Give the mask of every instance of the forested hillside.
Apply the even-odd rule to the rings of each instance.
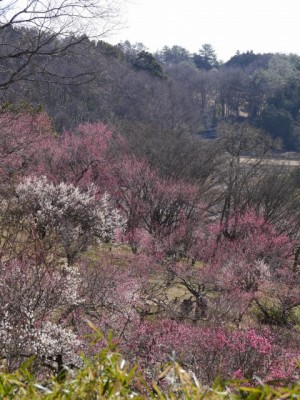
[[[14,49],[22,46],[24,42],[36,40],[36,31],[24,28],[20,29],[8,25],[2,32],[2,43],[9,42],[12,47],[2,46],[2,71],[1,82],[3,102],[23,102],[42,107],[52,117],[56,129],[61,132],[65,129],[72,128],[81,122],[94,122],[100,120],[118,127],[123,132],[136,129],[149,130],[162,129],[169,132],[203,133],[214,138],[216,125],[223,120],[246,122],[267,132],[273,137],[281,139],[285,150],[299,150],[300,66],[300,59],[299,55],[270,54],[238,53],[225,63],[220,63],[211,45],[204,44],[197,54],[191,54],[181,46],[165,47],[157,54],[151,54],[141,43],[131,44],[127,41],[115,46],[102,41],[90,40],[84,36],[80,38],[66,37],[62,39],[58,37],[52,38],[44,45],[48,47],[24,62],[24,53],[16,54]],[[9,69],[13,72],[11,77],[4,71]]]
[[[0,392],[1,398],[204,398],[242,398],[255,392],[258,398],[285,398],[293,392],[299,399],[300,291],[300,168],[294,165],[275,163],[275,157],[283,151],[299,150],[300,59],[298,55],[238,53],[225,63],[220,62],[211,45],[204,44],[196,55],[179,46],[167,47],[153,55],[141,44],[130,44],[127,40],[115,46],[87,35],[95,16],[107,25],[112,22],[116,11],[104,2],[58,0],[54,3],[30,2],[18,9],[14,0],[1,9],[0,20]]]

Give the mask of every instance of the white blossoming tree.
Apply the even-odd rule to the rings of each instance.
[[[33,369],[39,373],[53,373],[58,376],[63,375],[67,368],[77,367],[80,363],[79,353],[92,354],[93,350],[88,345],[89,340],[86,336],[89,331],[87,320],[101,326],[101,330],[106,333],[112,329],[121,337],[130,321],[135,318],[134,306],[139,283],[132,271],[125,271],[120,274],[119,267],[112,265],[110,257],[103,258],[98,265],[82,262],[70,266],[66,263],[55,260],[48,261],[24,256],[23,258],[0,262],[0,365],[4,363],[7,370],[12,371],[21,365],[23,361],[33,356]]]
[[[107,304],[112,308],[110,297],[107,293],[111,290],[111,285],[104,285],[106,291],[103,295],[103,279],[94,280],[91,268],[87,268],[82,262],[75,262],[76,256],[94,241],[110,241],[114,239],[115,228],[122,228],[124,221],[108,194],[99,199],[95,195],[96,190],[92,188],[86,191],[81,191],[73,185],[62,183],[56,185],[48,181],[46,177],[31,177],[16,186],[14,197],[0,201],[0,231],[1,235],[0,258],[0,359],[5,360],[7,370],[13,370],[25,360],[33,356],[35,366],[40,372],[46,367],[58,375],[63,374],[65,366],[77,365],[79,359],[78,354],[84,344],[73,319],[86,317],[91,309],[97,310]]]
[[[12,260],[0,263],[0,354],[2,359],[6,361],[7,370],[14,368],[27,358],[34,356],[36,365],[46,366],[58,373],[64,365],[76,364],[78,358],[76,354],[82,342],[72,330],[65,313],[84,303],[81,288],[80,272],[75,266],[71,267],[65,264],[59,265],[53,262],[38,262],[29,258],[21,260]]]
[[[16,187],[16,196],[11,202],[3,204],[2,210],[6,216],[10,218],[9,225],[13,219],[14,224],[23,228],[23,238],[35,234],[49,250],[59,246],[64,251],[61,255],[66,257],[69,264],[73,263],[77,254],[85,249],[93,240],[104,241],[110,241],[114,239],[115,229],[123,227],[124,221],[118,210],[114,208],[110,196],[106,194],[98,201],[95,195],[95,187],[83,192],[73,185],[62,183],[55,185],[48,181],[46,177],[31,177],[26,179]]]

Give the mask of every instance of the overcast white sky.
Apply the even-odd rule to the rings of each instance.
[[[300,0],[126,0],[124,17],[127,27],[121,30],[107,40],[112,43],[128,40],[133,43],[141,42],[152,51],[160,50],[164,45],[171,46],[176,44],[186,48],[192,52],[196,52],[205,42],[213,45],[219,59],[226,61],[239,50],[243,52],[249,50],[256,52],[273,52],[296,53],[300,55]]]

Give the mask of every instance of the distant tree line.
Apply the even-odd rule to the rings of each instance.
[[[37,31],[31,28],[8,25],[0,30],[2,43],[11,46],[1,45],[0,99],[4,105],[26,102],[36,107],[41,106],[51,116],[58,131],[71,128],[82,122],[94,122],[99,120],[114,125],[123,133],[163,131],[175,134],[189,134],[214,131],[218,123],[226,121],[237,122],[246,122],[269,133],[274,138],[281,138],[284,150],[298,150],[300,130],[299,124],[300,94],[300,56],[293,54],[256,54],[251,51],[243,53],[238,52],[225,63],[219,61],[211,44],[203,44],[197,53],[193,54],[181,46],[165,47],[154,55],[141,43],[132,44],[126,41],[114,46],[100,40],[90,40],[86,36],[76,37],[48,37],[47,43],[42,42],[42,50],[34,48],[34,53],[29,57],[30,47],[23,51],[27,54],[25,62],[23,55],[14,53],[13,48],[21,49],[23,44],[29,42],[36,45]],[[8,76],[8,70],[15,72],[12,76]]]

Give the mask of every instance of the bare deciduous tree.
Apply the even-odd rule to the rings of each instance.
[[[0,89],[7,89],[12,83],[27,80],[50,80],[57,77],[78,78],[87,72],[78,68],[69,76],[67,71],[60,71],[54,61],[64,56],[72,57],[72,53],[78,52],[77,46],[87,38],[102,37],[117,26],[117,18],[119,14],[118,1],[98,0],[48,0],[44,1],[36,0],[3,0],[0,5]],[[41,74],[38,78],[36,73]]]

